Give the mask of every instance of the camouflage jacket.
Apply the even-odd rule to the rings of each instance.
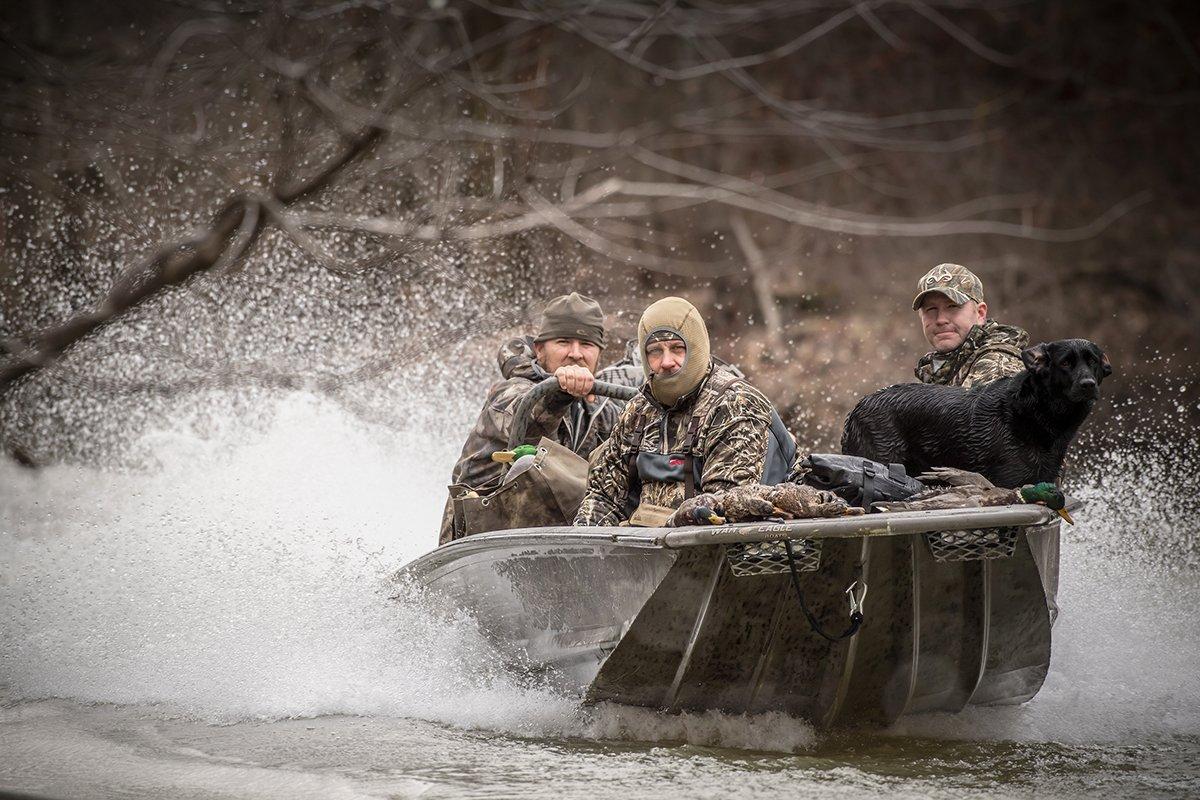
[[[616,525],[630,517],[629,500],[676,509],[684,499],[685,485],[676,481],[639,481],[634,463],[639,451],[665,454],[678,452],[696,410],[702,409],[692,454],[703,464],[696,492],[713,492],[760,481],[763,472],[773,408],[765,396],[744,381],[729,384],[738,374],[726,366],[715,364],[693,398],[668,411],[651,398],[647,385],[626,407],[610,437],[593,456],[586,493],[574,524],[590,526]],[[641,487],[631,499],[631,485]]]
[[[506,449],[515,410],[526,393],[549,376],[535,361],[531,337],[508,340],[499,350],[497,360],[503,379],[490,388],[482,410],[463,447],[452,473],[452,482],[485,492],[498,486],[506,469],[506,465],[490,460],[493,452]],[[599,397],[594,403],[578,400],[562,392],[552,392],[532,407],[524,443],[536,444],[542,436],[553,439],[585,458],[608,437],[625,405],[623,401]],[[451,540],[453,511],[448,501],[443,516],[440,543]]]
[[[956,386],[967,388],[1018,373],[1025,368],[1020,356],[1028,341],[1028,334],[1020,328],[1001,324],[989,319],[981,325],[974,325],[960,346],[948,354],[928,353],[919,360],[914,375],[923,383]]]
[[[536,384],[550,377],[534,360],[532,340],[526,337],[510,340],[500,349],[497,360],[504,380],[491,386],[479,417],[468,437],[452,473],[452,482],[478,489],[498,485],[506,466],[491,460],[491,453],[508,448],[508,438],[515,409],[527,392]],[[532,407],[524,443],[535,444],[544,436],[553,439],[585,458],[610,434],[624,406],[622,401],[599,397],[592,404],[556,390]]]

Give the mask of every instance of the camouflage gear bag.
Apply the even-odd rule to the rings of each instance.
[[[989,319],[980,325],[973,326],[960,346],[948,353],[929,352],[920,359],[913,374],[923,383],[968,388],[1019,373],[1025,368],[1020,355],[1028,343],[1028,334],[1020,328],[1001,324]]]
[[[571,525],[586,489],[588,462],[559,443],[544,437],[539,441],[530,466],[511,480],[505,479],[497,489],[483,496],[460,484],[451,487],[453,521],[451,539],[489,531],[519,528]]]

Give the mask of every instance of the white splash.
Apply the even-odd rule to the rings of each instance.
[[[783,715],[664,714],[606,706],[591,709],[506,675],[469,618],[441,619],[425,613],[416,597],[395,598],[394,569],[434,546],[447,475],[460,441],[430,441],[431,422],[415,417],[403,431],[367,426],[330,401],[294,393],[276,398],[270,425],[230,420],[203,438],[186,425],[153,433],[137,444],[158,459],[155,469],[116,472],[81,466],[57,466],[35,473],[0,465],[0,634],[3,695],[14,700],[51,697],[122,704],[152,704],[210,721],[328,715],[397,716],[527,735],[685,742],[794,752],[811,747],[816,739],[809,724]],[[1164,570],[1162,562],[1173,551],[1190,566],[1192,541],[1175,541],[1185,509],[1169,479],[1110,459],[1077,529],[1067,529],[1053,667],[1042,694],[1025,706],[905,720],[898,731],[950,737],[1096,741],[1200,731],[1200,680],[1192,662],[1200,634],[1193,610],[1200,602],[1193,569]]]
[[[271,427],[261,434],[232,425],[219,440],[201,441],[188,434],[159,431],[150,437],[161,466],[152,472],[115,473],[64,465],[33,474],[6,465],[0,527],[4,578],[0,585],[4,685],[13,698],[56,697],[119,703],[157,703],[208,719],[273,718],[341,713],[417,716],[467,727],[505,727],[519,731],[571,713],[571,703],[516,687],[491,667],[495,662],[469,619],[435,621],[413,604],[390,599],[397,589],[388,577],[397,567],[435,544],[446,474],[457,445],[446,446],[365,426],[330,404],[301,394],[281,399]]]

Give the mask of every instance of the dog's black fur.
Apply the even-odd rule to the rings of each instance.
[[[879,462],[903,464],[911,476],[942,465],[981,473],[998,486],[1010,488],[1058,479],[1067,447],[1097,402],[1100,382],[1113,371],[1106,356],[1094,343],[1083,339],[1069,339],[1036,345],[1021,353],[1026,371],[970,389],[920,384],[902,384],[888,387],[862,399],[847,417],[842,436],[842,453],[867,457]]]

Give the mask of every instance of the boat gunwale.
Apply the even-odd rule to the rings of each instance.
[[[642,548],[675,550],[690,547],[796,539],[844,538],[907,535],[935,532],[1004,527],[1032,528],[1049,524],[1058,519],[1056,512],[1036,503],[1005,506],[889,512],[847,517],[738,523],[719,526],[691,526],[675,528],[581,527],[565,526],[500,530],[470,535],[440,546],[401,567],[397,575],[414,574],[471,554],[506,546],[544,546],[584,544],[601,544]],[[1079,502],[1068,502],[1068,509],[1078,508]]]

